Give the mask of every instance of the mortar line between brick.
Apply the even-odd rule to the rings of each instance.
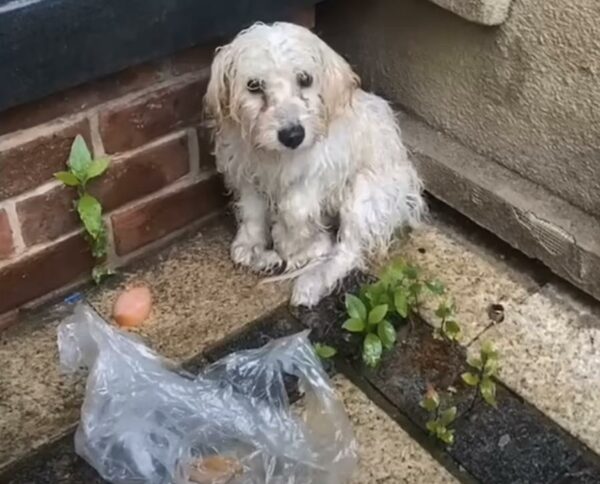
[[[190,169],[190,173],[195,177],[199,176],[200,172],[200,159],[199,144],[196,129],[189,128],[185,131],[187,132],[188,150],[188,161]]]
[[[19,257],[26,249],[26,245],[23,237],[15,203],[11,201],[7,201],[3,206],[5,209],[12,233],[12,236],[14,252],[13,258],[10,258],[3,262],[7,263]]]
[[[99,122],[99,116],[98,112],[91,112],[88,117],[90,128],[90,133],[93,152],[95,157],[104,156],[106,153],[104,147],[102,138],[100,133]]]

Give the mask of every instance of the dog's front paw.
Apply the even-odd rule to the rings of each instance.
[[[314,270],[300,276],[295,282],[292,290],[291,303],[294,306],[304,306],[309,308],[313,307],[319,303],[323,297],[327,296],[328,290],[321,275],[321,271],[318,270]]]
[[[304,248],[299,249],[292,255],[286,259],[286,270],[295,270],[303,267],[313,261],[324,258],[330,254],[333,246],[333,243],[331,237],[328,233],[320,233]]]
[[[283,261],[277,252],[270,250],[265,250],[262,246],[239,243],[234,243],[231,247],[231,258],[235,264],[249,268],[256,272],[272,272],[277,270],[283,266]]]

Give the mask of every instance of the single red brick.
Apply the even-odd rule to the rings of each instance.
[[[137,249],[153,241],[157,240],[186,225],[223,207],[226,201],[224,190],[220,177],[216,176],[183,188],[179,191],[166,194],[112,215],[112,221],[116,250],[119,255],[124,255]]]
[[[6,212],[3,208],[0,212],[0,259],[4,259],[8,258],[12,255],[14,251],[13,234],[8,217]]]
[[[91,271],[94,263],[88,245],[82,236],[78,234],[45,248],[40,251],[22,258],[0,269],[0,286],[2,290],[2,296],[0,300],[0,314],[18,307],[65,285],[72,282],[79,277]]]
[[[105,175],[89,184],[89,192],[100,200],[106,213],[131,201],[140,198],[160,189],[180,178],[189,172],[189,163],[187,135],[181,135],[124,157],[114,160]],[[79,219],[74,209],[75,189],[59,186],[43,194],[36,195],[18,202],[17,208],[23,239],[28,246],[53,240],[79,227]]]
[[[185,82],[179,81],[138,98],[125,100],[109,107],[100,114],[99,126],[105,149],[107,153],[113,153],[120,152],[135,148],[181,127],[193,124],[201,119],[202,105],[202,99],[206,90],[207,75],[201,79]]]
[[[40,128],[40,135],[35,137],[36,127],[27,136],[28,140],[16,145],[12,139],[7,137],[0,145],[0,200],[8,198],[38,186],[51,179],[54,173],[64,169],[69,155],[72,142],[77,134],[82,134],[90,147],[90,130],[88,121],[84,119],[66,123],[58,123],[54,129],[46,126]]]

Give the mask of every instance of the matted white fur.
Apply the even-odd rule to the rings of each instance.
[[[257,24],[242,32],[229,44],[217,50],[205,99],[206,113],[214,131],[217,166],[235,197],[239,228],[231,249],[231,257],[237,263],[258,271],[268,271],[285,263],[287,269],[294,270],[317,260],[322,261],[301,272],[293,285],[292,304],[312,306],[331,291],[342,278],[355,268],[362,267],[367,257],[376,252],[385,252],[397,227],[417,224],[424,209],[421,182],[408,158],[393,111],[385,100],[360,89],[358,78],[346,61],[309,30],[289,23],[276,23],[272,25]],[[330,230],[333,220],[340,224],[336,235]]]

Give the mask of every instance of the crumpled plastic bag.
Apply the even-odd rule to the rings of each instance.
[[[108,324],[88,305],[80,304],[58,327],[58,340],[61,368],[69,374],[86,367],[89,371],[80,422],[75,437],[75,451],[98,471],[102,478],[114,483],[184,484],[336,484],[348,481],[356,465],[356,446],[351,427],[343,406],[336,396],[310,344],[307,332],[270,342],[262,348],[234,353],[210,366],[198,376],[187,374],[148,348],[136,337]],[[303,397],[299,405],[291,408],[283,381],[291,376],[296,378]]]

